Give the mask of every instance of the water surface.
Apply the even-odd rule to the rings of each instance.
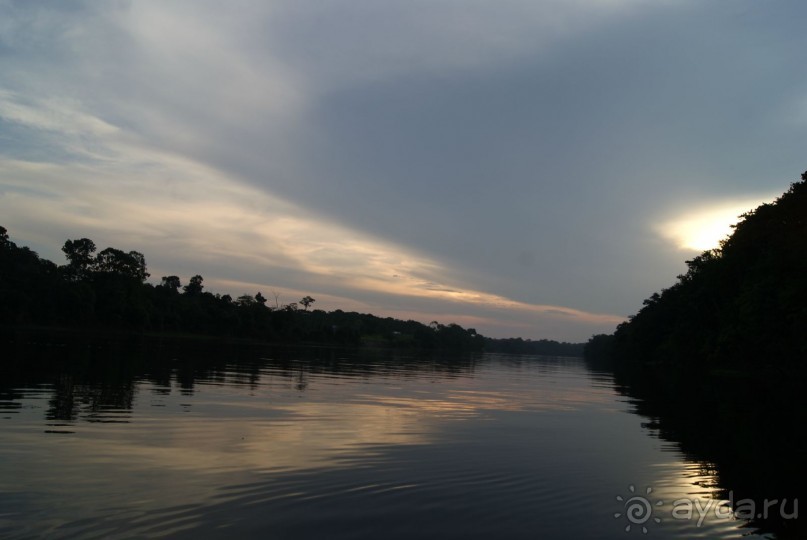
[[[655,538],[749,538],[745,521],[709,513],[703,520],[671,518],[672,501],[684,498],[714,504],[719,485],[709,465],[685,458],[675,444],[658,438],[652,424],[635,413],[636,405],[616,391],[610,374],[591,371],[578,359],[483,355],[460,357],[374,351],[164,345],[138,348],[86,345],[53,346],[32,358],[23,358],[2,384],[0,402],[0,536],[12,538],[313,538],[623,538],[649,535]],[[639,495],[654,505],[648,518],[628,517],[628,500]]]

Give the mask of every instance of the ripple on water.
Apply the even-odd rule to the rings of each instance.
[[[588,371],[579,360],[492,356],[451,360],[400,355],[393,360],[357,354],[334,355],[322,361],[292,357],[255,359],[241,364],[225,361],[193,369],[154,370],[118,384],[61,377],[55,383],[15,388],[1,395],[0,411],[6,436],[0,449],[0,533],[7,537],[122,538],[136,537],[223,538],[238,536],[289,538],[491,538],[624,538],[623,526],[614,520],[615,498],[630,482],[654,484],[666,498],[712,488],[713,472],[686,466],[674,445],[660,446],[615,390],[609,375]],[[706,530],[685,522],[655,533],[661,538],[738,537],[736,526],[712,522]]]

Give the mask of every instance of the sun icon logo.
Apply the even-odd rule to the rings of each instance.
[[[614,518],[618,519],[624,516],[628,522],[625,528],[625,532],[630,532],[633,526],[641,527],[642,533],[648,533],[647,523],[651,521],[657,523],[661,523],[661,519],[653,515],[654,507],[663,506],[664,502],[660,500],[652,503],[649,496],[653,492],[651,487],[646,488],[645,495],[636,495],[636,490],[633,484],[628,486],[631,493],[627,499],[619,495],[615,499],[623,504],[625,510],[614,514]]]

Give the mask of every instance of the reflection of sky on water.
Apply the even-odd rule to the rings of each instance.
[[[131,410],[80,408],[76,420],[57,427],[45,417],[52,388],[29,389],[2,426],[4,432],[0,470],[0,497],[7,511],[0,521],[0,531],[25,536],[23,521],[31,534],[125,537],[132,534],[207,537],[227,537],[217,526],[239,535],[294,526],[295,538],[312,538],[325,527],[336,537],[352,538],[358,529],[400,539],[427,531],[446,537],[477,537],[504,532],[510,537],[536,538],[536,531],[579,538],[619,538],[625,533],[613,517],[615,498],[631,484],[654,486],[659,497],[669,501],[693,493],[693,482],[708,481],[708,473],[696,478],[671,445],[649,436],[624,399],[616,396],[607,379],[592,377],[577,361],[513,361],[501,356],[449,374],[424,367],[397,372],[392,367],[362,376],[360,368],[342,375],[328,370],[264,366],[256,379],[234,369],[195,380],[192,392],[178,380],[135,383]],[[666,524],[666,537],[736,537],[736,523],[706,521],[702,528],[689,523]],[[42,433],[52,429],[74,433]]]
[[[370,445],[426,444],[439,437],[444,422],[483,417],[494,411],[564,411],[594,404],[606,405],[612,399],[607,389],[592,390],[585,379],[566,377],[565,385],[535,370],[528,370],[526,379],[509,382],[494,370],[485,369],[487,377],[469,373],[446,379],[431,375],[403,380],[396,374],[358,381],[325,374],[306,374],[304,391],[293,384],[298,374],[265,371],[262,383],[245,395],[238,386],[227,384],[239,379],[240,373],[232,373],[210,385],[202,381],[189,396],[176,382],[171,389],[144,382],[138,385],[133,410],[84,411],[74,423],[61,424],[50,431],[64,431],[66,436],[60,445],[61,452],[72,452],[78,459],[101,460],[113,456],[130,465],[138,463],[183,470],[198,469],[202,471],[304,469],[334,465],[338,457]],[[31,423],[42,413],[35,396],[26,408],[32,414]],[[26,438],[40,439],[41,430],[31,429],[17,435],[21,444]],[[129,422],[117,428],[108,425],[115,422]]]

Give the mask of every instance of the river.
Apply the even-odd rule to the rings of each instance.
[[[13,353],[0,386],[0,536],[7,538],[212,538],[345,539],[480,538],[621,539],[635,537],[672,538],[759,538],[727,505],[712,466],[685,456],[675,442],[659,437],[655,423],[637,413],[638,402],[618,391],[610,373],[590,369],[579,359],[484,354],[456,356],[395,351],[268,347],[176,342],[99,344],[81,341],[39,343]],[[766,511],[793,513],[792,500]]]

